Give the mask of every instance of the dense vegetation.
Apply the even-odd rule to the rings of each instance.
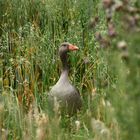
[[[49,0],[0,0],[0,139],[7,140],[35,140],[56,139],[60,140],[64,139],[81,140],[86,140],[90,139],[99,140],[140,140],[140,49],[140,0]],[[83,108],[77,115],[70,118],[67,116],[60,116],[57,109],[54,118],[49,116],[47,101],[47,94],[51,86],[55,84],[59,77],[61,66],[58,54],[58,47],[63,41],[67,41],[76,45],[80,48],[79,52],[70,54],[71,68],[72,72],[70,76],[71,81],[79,89],[83,102]]]

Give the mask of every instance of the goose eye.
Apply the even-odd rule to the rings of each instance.
[[[67,47],[67,45],[65,44],[62,46]]]

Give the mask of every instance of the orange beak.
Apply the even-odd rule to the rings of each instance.
[[[79,49],[78,47],[71,44],[69,44],[69,47],[68,47],[70,51],[80,50]]]

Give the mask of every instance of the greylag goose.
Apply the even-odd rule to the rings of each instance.
[[[59,79],[55,85],[53,86],[48,95],[48,99],[49,103],[50,106],[54,108],[51,109],[55,109],[57,103],[59,104],[60,110],[70,115],[75,114],[81,108],[82,104],[81,98],[78,90],[70,83],[68,75],[69,73],[69,68],[70,70],[69,64],[67,58],[68,60],[68,52],[73,51],[75,51],[79,49],[78,47],[71,44],[67,42],[63,42],[65,43],[62,43],[59,49],[59,53],[62,64],[62,71]]]

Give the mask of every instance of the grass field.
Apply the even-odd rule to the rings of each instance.
[[[70,140],[140,140],[140,9],[140,4],[139,0],[0,0],[0,140]],[[61,70],[61,63],[58,54],[58,47],[63,41],[67,41],[78,46],[80,50],[70,54],[71,69],[70,80],[79,90],[82,98],[83,106],[80,112],[76,115],[72,117],[59,115],[57,108],[54,117],[50,116],[48,111],[47,94],[51,88],[59,78]]]

